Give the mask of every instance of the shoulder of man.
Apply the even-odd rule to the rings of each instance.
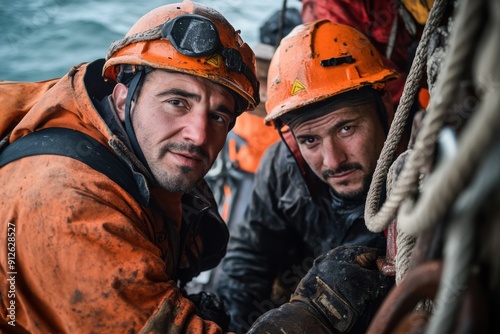
[[[2,107],[2,111],[0,114],[0,135],[2,138],[10,132],[42,96],[53,86],[60,80],[58,78],[39,82],[26,82],[4,81],[0,81],[0,104]]]
[[[264,153],[260,163],[258,173],[262,173],[262,170],[268,170],[271,168],[275,170],[275,172],[281,173],[281,172],[292,169],[299,169],[293,155],[285,143],[281,139],[279,141],[269,146]]]

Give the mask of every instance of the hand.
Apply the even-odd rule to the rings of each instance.
[[[341,246],[322,255],[315,260],[313,266],[300,282],[289,303],[284,304],[280,308],[270,311],[259,318],[250,329],[249,333],[283,332],[290,333],[304,333],[308,332],[321,333],[364,333],[372,316],[382,299],[387,293],[394,282],[394,278],[385,276],[377,269],[375,259],[382,254],[379,250],[362,246]]]
[[[384,275],[376,268],[376,258],[382,254],[379,250],[362,246],[340,246],[322,255],[316,259],[311,269],[301,281],[292,297],[291,302],[302,302],[314,307],[316,311],[326,318],[330,326],[342,333],[348,332],[353,326],[361,315],[378,299],[385,296],[394,282],[393,278]]]
[[[223,332],[226,332],[228,328],[230,320],[229,314],[225,308],[223,301],[215,294],[207,292],[198,292],[200,293],[188,295],[188,299],[196,306],[195,314],[205,320],[209,320],[215,322],[222,328]]]

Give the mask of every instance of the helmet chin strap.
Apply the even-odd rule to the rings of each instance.
[[[149,172],[151,173],[149,166],[145,157],[139,145],[132,125],[131,118],[131,105],[132,99],[136,91],[144,76],[145,72],[141,70],[137,72],[131,80],[127,94],[125,108],[125,129],[132,146],[133,151]]]

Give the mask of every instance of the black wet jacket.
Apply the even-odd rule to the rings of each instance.
[[[218,292],[224,300],[232,317],[230,329],[241,334],[256,320],[258,316],[285,301],[298,283],[312,265],[314,258],[327,251],[340,245],[364,245],[385,250],[386,239],[382,233],[373,233],[367,230],[363,218],[365,201],[347,202],[333,196],[328,185],[319,179],[309,170],[311,192],[291,152],[284,143],[280,141],[269,148],[262,159],[256,176],[248,210],[244,220],[240,222],[234,222],[226,256],[223,261],[223,269],[218,288]],[[281,299],[276,296],[277,291],[285,295]]]

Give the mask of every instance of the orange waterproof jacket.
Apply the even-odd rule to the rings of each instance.
[[[220,333],[221,329],[214,323],[194,316],[194,305],[182,295],[175,281],[182,278],[186,281],[201,271],[216,266],[224,254],[228,236],[227,228],[218,214],[209,190],[201,186],[180,198],[161,190],[148,187],[148,179],[125,144],[112,132],[92,103],[92,98],[101,98],[109,94],[112,84],[104,83],[100,77],[103,60],[77,66],[57,82],[40,83],[40,91],[48,90],[40,99],[34,88],[31,95],[25,95],[23,103],[6,103],[18,107],[34,105],[13,131],[10,137],[11,142],[41,128],[60,127],[74,129],[91,136],[114,152],[134,171],[141,189],[157,206],[143,207],[135,199],[107,177],[81,162],[68,157],[43,155],[25,157],[0,168],[0,312],[0,332],[35,333]],[[16,84],[0,86],[1,97],[16,96]],[[28,85],[20,83],[18,88],[25,89]],[[12,94],[5,95],[10,88]]]

